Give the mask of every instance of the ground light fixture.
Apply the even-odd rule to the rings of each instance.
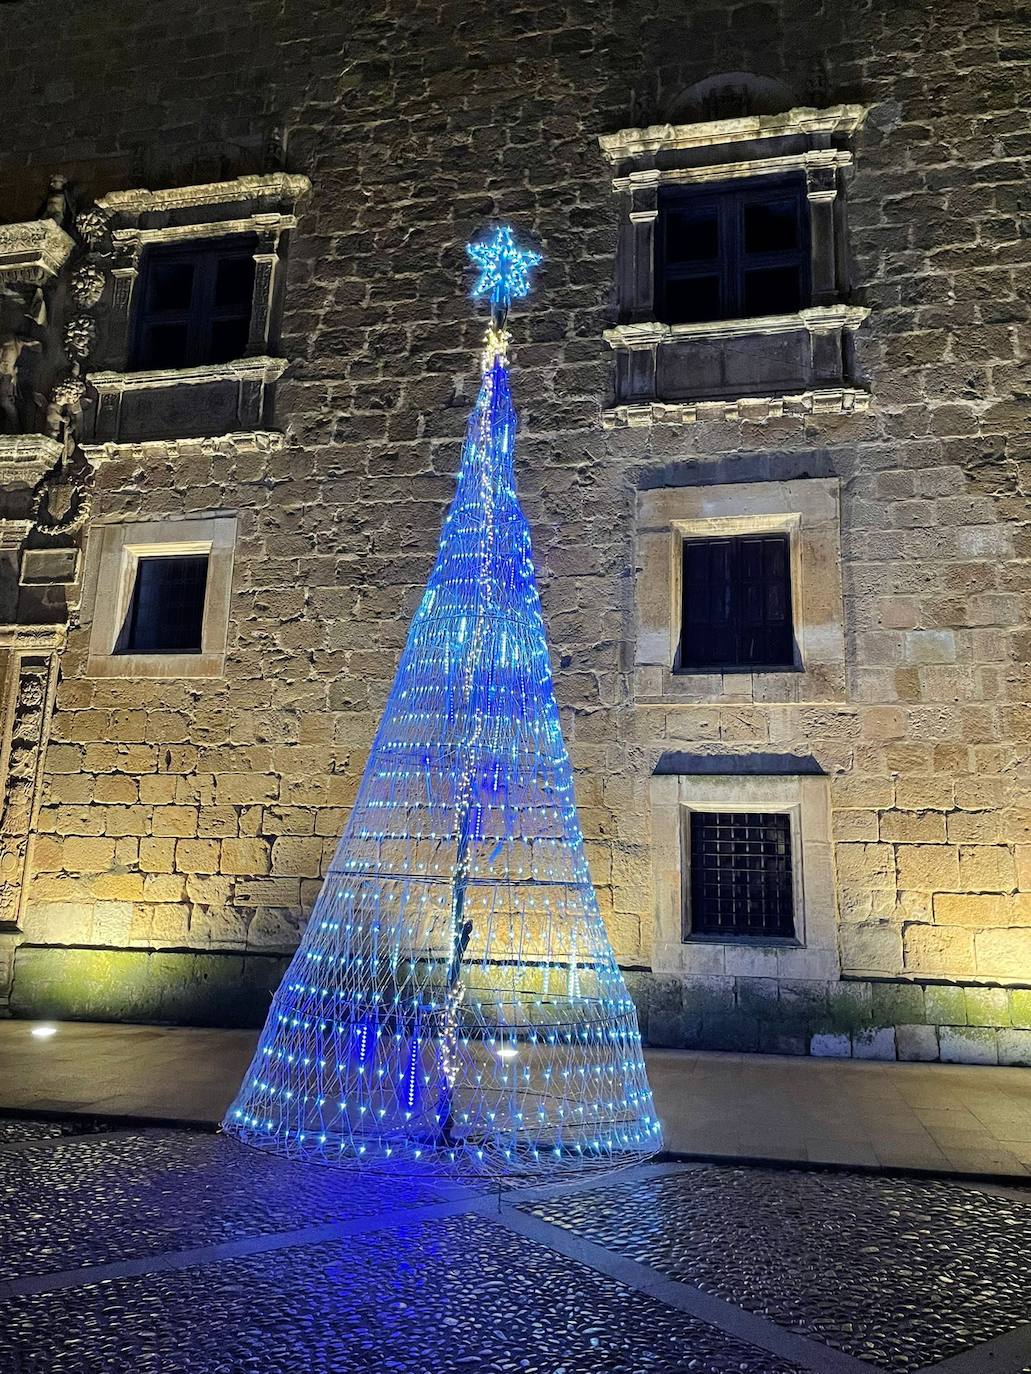
[[[39,1024],[31,1027],[30,1032],[31,1036],[36,1039],[43,1040],[49,1039],[57,1034],[57,1027],[51,1024]]]

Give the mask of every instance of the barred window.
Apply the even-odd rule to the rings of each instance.
[[[790,816],[784,813],[720,812],[690,811],[690,898],[684,937],[762,937],[791,938],[795,936]]]

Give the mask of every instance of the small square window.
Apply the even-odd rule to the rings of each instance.
[[[188,246],[179,245],[148,247],[142,261],[131,365],[132,369],[179,368],[228,361],[245,354],[249,332],[254,288],[256,239],[252,236],[239,236],[229,239],[199,241]]]
[[[690,901],[685,938],[761,937],[795,939],[791,821],[788,813],[718,812],[690,811]]]
[[[777,533],[683,540],[681,636],[676,671],[681,672],[788,670],[796,667],[792,604],[790,540],[789,535]]]
[[[656,316],[667,325],[794,313],[810,302],[809,218],[807,214],[804,177],[774,178],[769,185],[757,187],[754,181],[726,184],[713,191],[667,187],[660,190],[656,261]]]
[[[181,654],[201,652],[203,622],[208,570],[208,555],[143,557],[139,559],[122,643],[117,651],[128,654]]]

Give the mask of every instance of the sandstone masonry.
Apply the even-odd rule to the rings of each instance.
[[[259,1],[71,7],[23,0],[6,6],[0,95],[5,133],[0,220],[35,226],[53,173],[68,179],[36,273],[49,310],[36,365],[55,386],[78,357],[86,387],[81,418],[23,414],[0,435],[0,656],[4,677],[0,988],[12,1014],[258,1023],[335,850],[436,544],[475,387],[480,324],[464,293],[464,244],[491,218],[511,219],[545,254],[534,299],[514,317],[513,384],[522,422],[517,478],[531,527],[563,721],[598,899],[654,1044],[1031,1064],[1031,807],[1028,790],[1031,547],[1027,453],[1031,278],[1027,215],[1027,19],[1013,2],[657,5],[646,0],[480,7],[444,0],[352,5]],[[698,127],[727,115],[839,108],[862,110],[841,138],[840,297],[855,314],[833,317],[836,380],[673,402],[626,400],[615,345],[630,220],[599,138],[623,130]],[[659,647],[674,602],[663,540],[717,518],[796,528],[813,671],[676,678]],[[221,640],[209,675],[103,675],[92,635],[112,588],[101,572],[105,529],[147,523],[174,540],[215,521],[234,521]],[[242,365],[210,377],[132,379],[125,362],[140,246],[228,224],[255,234],[265,302]],[[791,949],[680,941],[684,877],[678,816],[721,790],[734,804],[801,808],[808,940]],[[9,241],[42,255],[43,231],[0,228],[0,271],[33,310],[35,284]],[[775,366],[741,338],[723,345],[727,369]],[[54,509],[84,515],[48,529],[38,510],[46,478]]]

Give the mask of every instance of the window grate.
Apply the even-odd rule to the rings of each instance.
[[[677,671],[685,672],[795,668],[789,538],[786,534],[684,540],[683,557],[681,639]]]
[[[143,557],[138,563],[122,652],[160,654],[201,653],[203,621],[208,565],[207,555]]]
[[[795,937],[790,817],[784,813],[695,812],[690,812],[690,903],[688,936],[748,936],[790,938]]]

